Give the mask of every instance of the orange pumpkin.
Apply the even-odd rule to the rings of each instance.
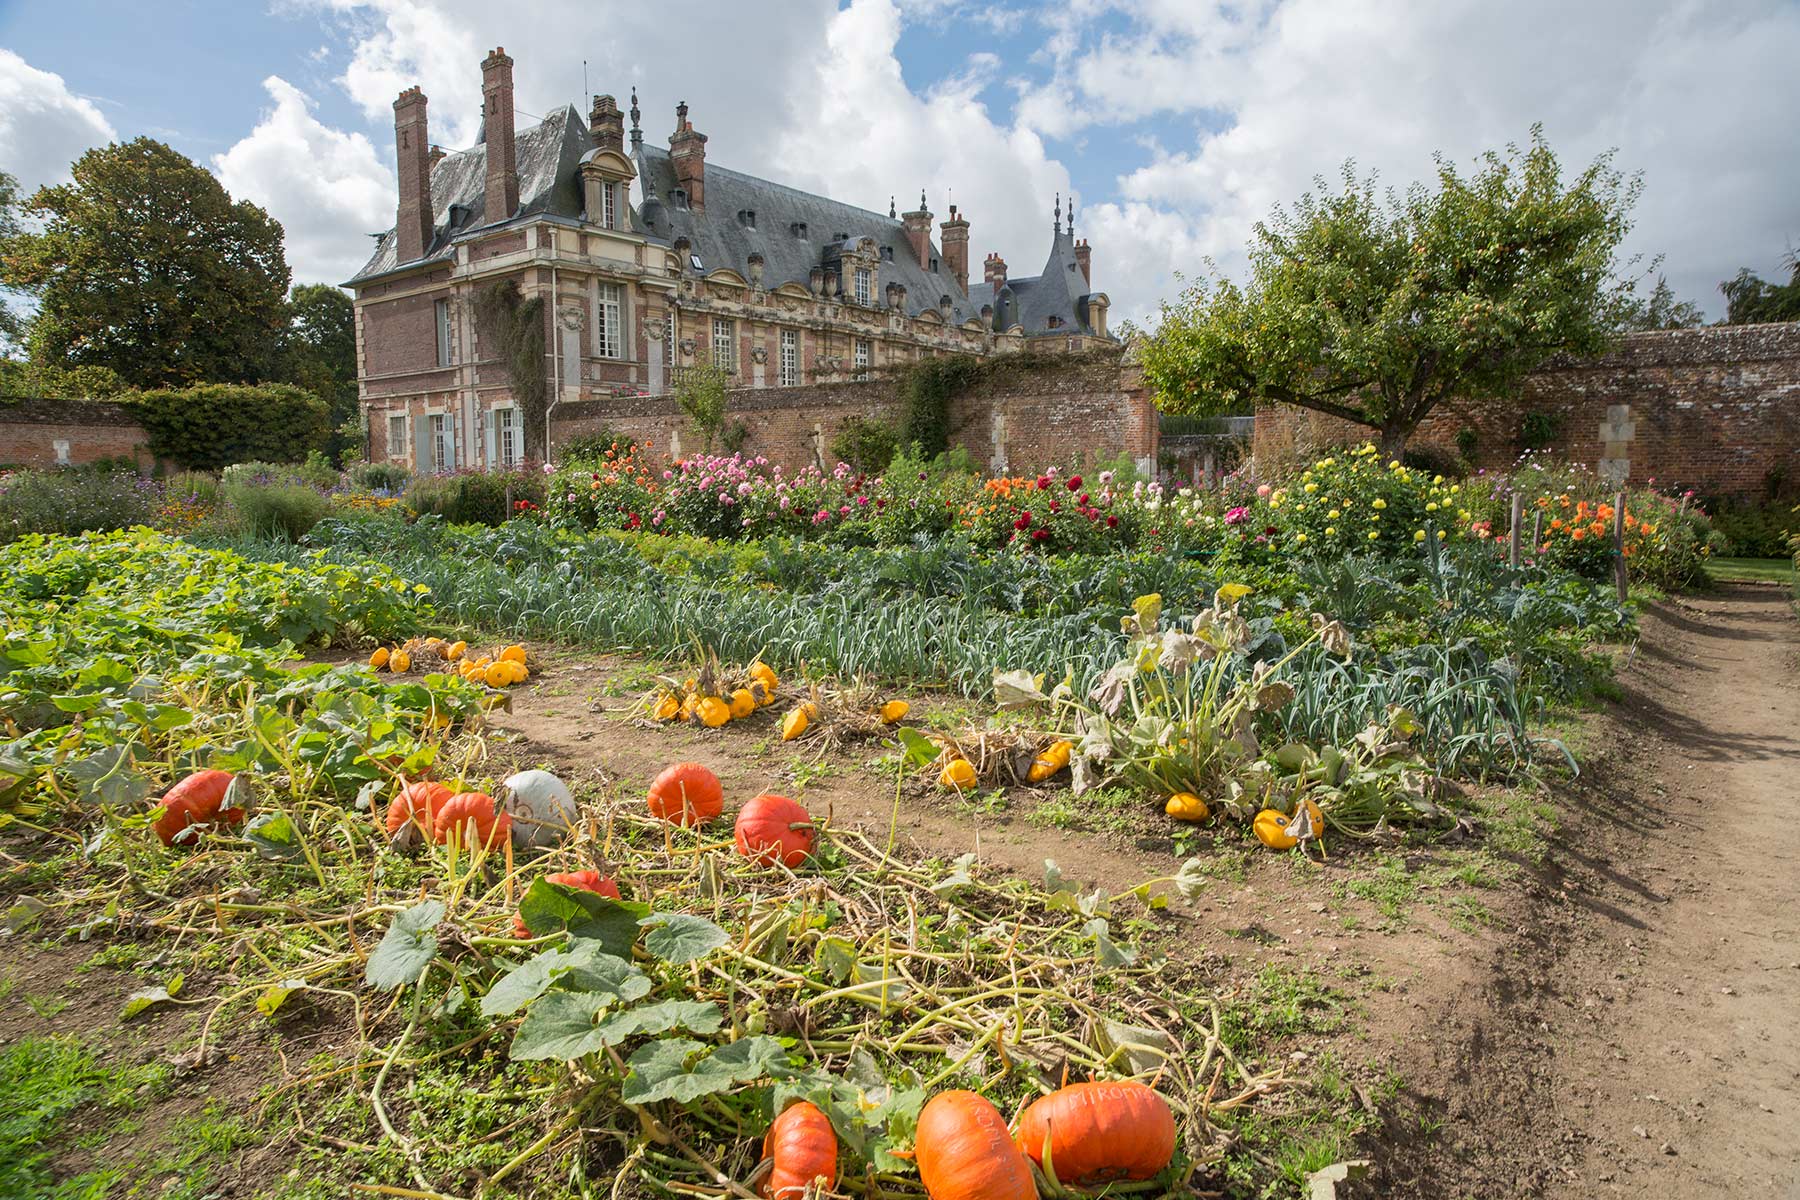
[[[792,799],[780,795],[764,793],[749,801],[740,811],[735,824],[735,842],[738,853],[766,865],[780,862],[791,868],[800,866],[811,853],[815,842],[815,834],[808,811]]]
[[[702,824],[718,816],[723,808],[722,786],[716,774],[700,763],[683,762],[670,765],[652,783],[647,796],[649,810],[653,816],[684,825]]]
[[[221,809],[224,799],[235,776],[230,772],[210,769],[192,774],[171,788],[161,799],[162,811],[153,824],[154,830],[164,845],[171,845],[180,834],[191,826],[216,822],[233,826],[244,821],[245,813],[242,808]]]
[[[465,848],[477,846],[492,848],[510,837],[510,816],[496,808],[493,798],[489,794],[472,792],[453,795],[439,807],[432,826],[433,840],[439,844],[447,844],[454,835]]]
[[[914,1159],[930,1200],[1036,1200],[1037,1192],[1026,1158],[1016,1146],[1001,1115],[989,1101],[974,1092],[955,1090],[938,1094],[925,1105],[918,1119]]]
[[[544,876],[547,882],[588,891],[616,900],[621,898],[621,894],[614,881],[591,869],[578,871],[555,873]],[[513,929],[515,937],[526,938],[534,936],[524,921],[522,914],[514,914]]]
[[[814,1179],[824,1178],[828,1190],[837,1182],[837,1139],[828,1118],[811,1103],[800,1101],[787,1108],[774,1121],[765,1139],[764,1156],[772,1161],[772,1170],[758,1191],[768,1200],[800,1200]]]
[[[438,811],[453,795],[448,787],[439,782],[423,780],[407,785],[389,805],[385,822],[388,835],[393,839],[409,825],[414,826],[428,838],[432,836]]]
[[[1152,1089],[1136,1082],[1097,1081],[1068,1085],[1028,1106],[1020,1118],[1017,1142],[1022,1152],[1042,1165],[1046,1141],[1051,1149],[1050,1164],[1062,1183],[1093,1184],[1116,1180],[1147,1180],[1167,1168],[1175,1149],[1178,1129],[1165,1099]]]

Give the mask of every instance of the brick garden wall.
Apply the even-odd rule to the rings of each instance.
[[[49,467],[59,465],[78,465],[104,459],[129,459],[146,469],[155,463],[148,447],[149,437],[127,407],[113,402],[86,400],[30,399],[0,404],[0,467]]]
[[[1045,466],[1126,454],[1154,462],[1157,435],[1156,414],[1139,369],[1116,350],[1069,358],[1011,358],[989,361],[979,384],[951,405],[952,444],[965,447],[977,462],[995,471],[1033,471]],[[748,430],[743,452],[764,455],[790,472],[821,461],[832,465],[831,443],[852,418],[896,421],[900,405],[896,380],[881,377],[872,381],[732,391],[728,407],[727,423],[742,421]],[[698,443],[674,401],[667,397],[622,397],[560,404],[552,416],[553,443],[604,429],[646,440],[676,455],[698,451]]]
[[[1800,490],[1800,322],[1628,334],[1613,352],[1591,359],[1557,359],[1527,378],[1516,402],[1450,402],[1431,413],[1408,444],[1456,454],[1461,430],[1474,430],[1473,467],[1505,469],[1524,448],[1521,435],[1527,413],[1546,413],[1556,431],[1549,452],[1633,483],[1694,489],[1703,496],[1755,501]],[[1258,412],[1254,442],[1256,458],[1264,464],[1311,448],[1364,440],[1372,431],[1307,411],[1280,406]]]

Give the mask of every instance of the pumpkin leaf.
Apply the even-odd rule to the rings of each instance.
[[[605,1045],[616,1045],[635,1035],[666,1033],[678,1027],[699,1034],[716,1033],[722,1025],[724,1014],[718,1005],[707,1002],[683,1000],[668,1000],[628,1009],[602,1020],[595,1031]]]
[[[1204,865],[1200,857],[1193,857],[1183,862],[1174,877],[1174,882],[1181,895],[1190,899],[1196,898],[1204,889],[1209,881],[1204,871]]]
[[[0,920],[0,928],[10,934],[22,932],[36,923],[49,906],[43,901],[33,896],[23,895],[16,903],[6,910],[3,920]]]
[[[1111,939],[1108,922],[1103,919],[1093,919],[1084,926],[1084,933],[1094,938],[1096,945],[1096,962],[1103,967],[1127,967],[1136,963],[1137,951],[1129,946],[1122,946]]]
[[[149,795],[149,781],[133,769],[130,743],[124,743],[102,749],[90,756],[67,764],[62,772],[77,785],[77,796],[85,802],[102,804],[118,809],[124,809],[139,803]]]
[[[856,951],[853,944],[841,937],[826,937],[821,940],[815,955],[815,962],[826,969],[835,983],[841,985],[848,980],[856,965]]]
[[[598,1049],[606,1043],[596,1035],[595,1021],[599,1015],[615,1002],[616,997],[590,992],[552,991],[533,1003],[515,1034],[509,1052],[514,1061],[571,1060]]]
[[[704,918],[682,913],[652,914],[640,920],[638,925],[647,931],[644,942],[647,951],[668,962],[685,963],[701,958],[731,941],[729,935],[716,924]]]
[[[932,884],[930,889],[934,894],[942,896],[951,894],[960,888],[974,884],[971,872],[977,861],[976,855],[970,851],[954,860],[951,871],[941,879]]]
[[[651,911],[647,905],[614,899],[581,889],[552,883],[542,877],[533,882],[520,904],[520,916],[534,936],[545,936],[564,929],[577,939],[599,942],[607,954],[627,959],[637,938],[639,923]]]
[[[479,1006],[482,1014],[490,1017],[510,1015],[545,993],[558,978],[570,970],[572,957],[566,949],[552,948],[538,953],[497,980],[484,997]]]
[[[178,973],[170,979],[166,985],[140,989],[129,994],[121,1012],[121,1020],[129,1020],[156,1004],[171,1001],[179,994],[184,981],[184,976]]]
[[[265,989],[255,1000],[255,1008],[266,1017],[272,1018],[295,990],[302,990],[305,986],[302,980],[286,979]]]
[[[1134,1074],[1146,1074],[1166,1068],[1167,1060],[1178,1050],[1175,1041],[1162,1031],[1102,1018],[1095,1030],[1095,1047],[1110,1060],[1121,1057]]]
[[[628,1061],[629,1071],[621,1087],[621,1101],[636,1106],[667,1099],[686,1104],[703,1096],[733,1090],[735,1086],[785,1071],[787,1055],[779,1040],[759,1034],[732,1042],[716,1049],[690,1039],[661,1039],[639,1048]]]
[[[607,953],[602,943],[577,938],[567,948],[553,948],[539,953],[498,980],[479,1005],[484,1016],[508,1016],[554,988],[588,994],[603,1002],[633,1001],[649,993],[651,981],[631,963]]]
[[[897,731],[897,738],[904,765],[912,767],[921,767],[935,761],[941,752],[941,748],[929,738],[913,729],[902,726]]]
[[[244,837],[260,857],[277,861],[294,861],[302,856],[297,829],[288,814],[275,812],[262,812],[245,825]]]
[[[417,982],[439,950],[433,931],[445,914],[444,904],[435,900],[425,900],[398,914],[368,961],[365,974],[366,983],[379,990],[389,991]]]

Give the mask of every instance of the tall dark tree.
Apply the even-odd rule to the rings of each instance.
[[[358,415],[355,350],[354,312],[351,298],[339,288],[324,284],[303,284],[295,287],[288,301],[289,316],[279,373],[282,380],[304,388],[326,401],[334,434],[334,452],[344,448],[341,430]]]
[[[290,278],[280,224],[254,203],[233,200],[214,176],[168,146],[147,138],[90,150],[72,165],[72,183],[40,189],[23,208],[42,228],[17,230],[0,243],[6,281],[35,293],[39,310],[28,326],[27,343],[33,361],[49,367],[105,366],[134,387],[165,387],[207,382],[258,382],[274,377],[287,320],[285,298]]]
[[[1725,323],[1731,325],[1800,320],[1800,253],[1790,252],[1787,262],[1792,278],[1785,284],[1769,283],[1746,268],[1740,270],[1736,277],[1720,284],[1720,289],[1729,304]]]
[[[0,263],[0,353],[8,352],[18,344],[23,324],[22,319],[9,302],[7,291],[14,286],[10,275]],[[18,194],[18,180],[12,175],[0,170],[0,247],[15,237],[19,230],[17,214]]]
[[[1419,186],[1384,199],[1346,164],[1343,191],[1306,196],[1257,226],[1250,252],[1250,282],[1204,281],[1163,309],[1160,326],[1144,347],[1143,365],[1165,411],[1208,415],[1238,411],[1246,403],[1287,403],[1371,427],[1388,455],[1397,455],[1418,423],[1441,401],[1506,395],[1526,373],[1557,352],[1589,353],[1607,345],[1632,304],[1632,285],[1620,279],[1615,258],[1641,183],[1621,178],[1604,155],[1568,181],[1538,128],[1528,148],[1486,154],[1478,171],[1467,178],[1440,156],[1435,187]]]

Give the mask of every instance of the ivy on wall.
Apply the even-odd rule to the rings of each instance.
[[[973,385],[980,375],[983,363],[971,356],[955,355],[941,358],[922,359],[901,369],[897,377],[897,390],[900,402],[899,442],[902,447],[915,446],[927,457],[947,450],[951,431],[950,406],[956,395]]]
[[[548,387],[545,359],[547,348],[543,297],[524,298],[515,280],[502,280],[477,291],[474,298],[476,323],[480,338],[498,348],[498,356],[507,368],[513,397],[522,415],[526,458],[543,459],[545,448],[543,444]]]
[[[127,406],[148,433],[150,450],[158,457],[187,469],[214,471],[238,462],[297,462],[327,445],[332,431],[327,403],[312,393],[288,384],[233,385],[205,384],[182,389],[163,389],[118,395],[115,399]]]

